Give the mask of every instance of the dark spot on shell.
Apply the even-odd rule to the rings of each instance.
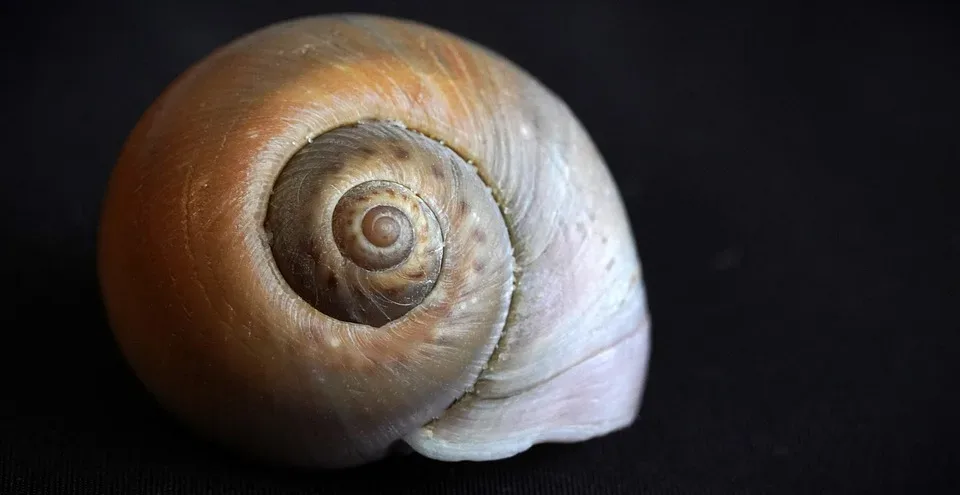
[[[602,239],[602,244],[604,244],[604,245],[608,243],[608,238],[605,236],[603,236]]]
[[[339,282],[335,275],[331,274],[330,276],[327,284],[330,290],[335,290],[337,287]]]
[[[396,195],[396,192],[392,189],[387,189],[385,192],[388,196],[393,197],[397,196]]]
[[[435,164],[431,166],[431,171],[434,176],[439,179],[443,179],[445,176],[442,166],[439,164]]]
[[[461,200],[458,205],[458,209],[456,213],[456,220],[462,219],[469,211],[469,205],[465,201]]]
[[[428,314],[430,318],[434,319],[438,319],[450,314],[452,310],[452,303],[449,301],[444,301],[438,300],[433,302],[430,306]]]
[[[359,152],[365,156],[371,156],[375,154],[375,152],[372,148],[365,146],[359,148]]]
[[[479,273],[483,271],[485,267],[485,264],[481,261],[476,259],[473,263],[473,270]]]
[[[395,158],[399,160],[404,160],[409,159],[410,155],[409,151],[405,149],[401,146],[398,145],[393,148],[393,153]]]
[[[538,112],[534,112],[533,117],[530,122],[531,126],[534,128],[535,132],[539,133],[543,128],[542,119],[543,121],[542,115]]]
[[[485,241],[486,239],[486,235],[483,231],[479,230],[475,230],[473,234],[473,237],[476,242],[481,243]]]
[[[329,164],[328,167],[329,168],[333,170],[339,170],[343,168],[344,164],[343,162],[337,161]]]
[[[612,259],[606,264],[606,270],[609,271],[614,265],[616,260]]]

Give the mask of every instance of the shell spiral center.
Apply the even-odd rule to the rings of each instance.
[[[368,124],[340,128],[324,133],[296,153],[286,165],[275,183],[265,224],[274,258],[283,277],[299,296],[325,314],[343,321],[382,326],[403,316],[423,301],[437,284],[444,259],[444,230],[434,210],[424,198],[435,198],[439,189],[422,177],[454,177],[444,156],[432,147],[436,144],[417,134],[386,124]]]

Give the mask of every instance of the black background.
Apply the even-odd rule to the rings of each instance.
[[[11,293],[0,347],[0,494],[335,493],[348,490],[441,493],[957,493],[960,423],[957,293],[960,224],[957,219],[958,11],[940,5],[744,8],[712,3],[636,7],[602,2],[533,4],[509,3],[237,2],[155,2],[71,6],[45,2],[4,8],[3,147],[4,276]],[[488,463],[442,464],[413,456],[335,473],[292,472],[249,464],[191,436],[159,409],[129,372],[114,346],[101,309],[93,259],[99,200],[122,142],[146,106],[178,73],[222,43],[262,25],[296,16],[339,11],[373,12],[421,20],[474,39],[520,64],[570,103],[608,160],[629,209],[644,267],[654,325],[653,360],[642,416],[631,429],[583,444],[539,446],[513,459]]]

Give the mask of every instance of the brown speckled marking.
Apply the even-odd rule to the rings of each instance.
[[[479,230],[475,230],[473,234],[473,237],[477,243],[483,243],[486,239],[486,235],[483,231]]]
[[[439,164],[433,164],[431,167],[431,171],[434,177],[441,180],[445,178],[445,173],[444,175],[443,167]]]
[[[473,263],[473,269],[478,273],[484,272],[483,271],[486,265],[481,261],[476,259]]]
[[[395,158],[402,161],[408,159],[410,156],[410,152],[401,146],[397,145],[393,149],[393,154]]]
[[[364,146],[359,148],[359,152],[365,156],[369,157],[375,154],[375,151],[368,147]]]
[[[458,208],[455,214],[455,220],[460,221],[469,211],[469,204],[462,200],[458,203]]]

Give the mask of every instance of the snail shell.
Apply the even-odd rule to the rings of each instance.
[[[117,342],[136,374],[163,405],[197,431],[265,461],[301,466],[346,467],[380,459],[404,442],[422,455],[441,460],[489,460],[513,456],[540,442],[578,442],[630,426],[640,408],[649,351],[649,324],[640,266],[626,213],[610,173],[589,137],[565,104],[528,74],[496,54],[454,35],[412,22],[365,15],[304,18],[267,27],[232,42],[189,69],[154,102],[131,133],[110,180],[102,211],[98,264],[104,300]]]

